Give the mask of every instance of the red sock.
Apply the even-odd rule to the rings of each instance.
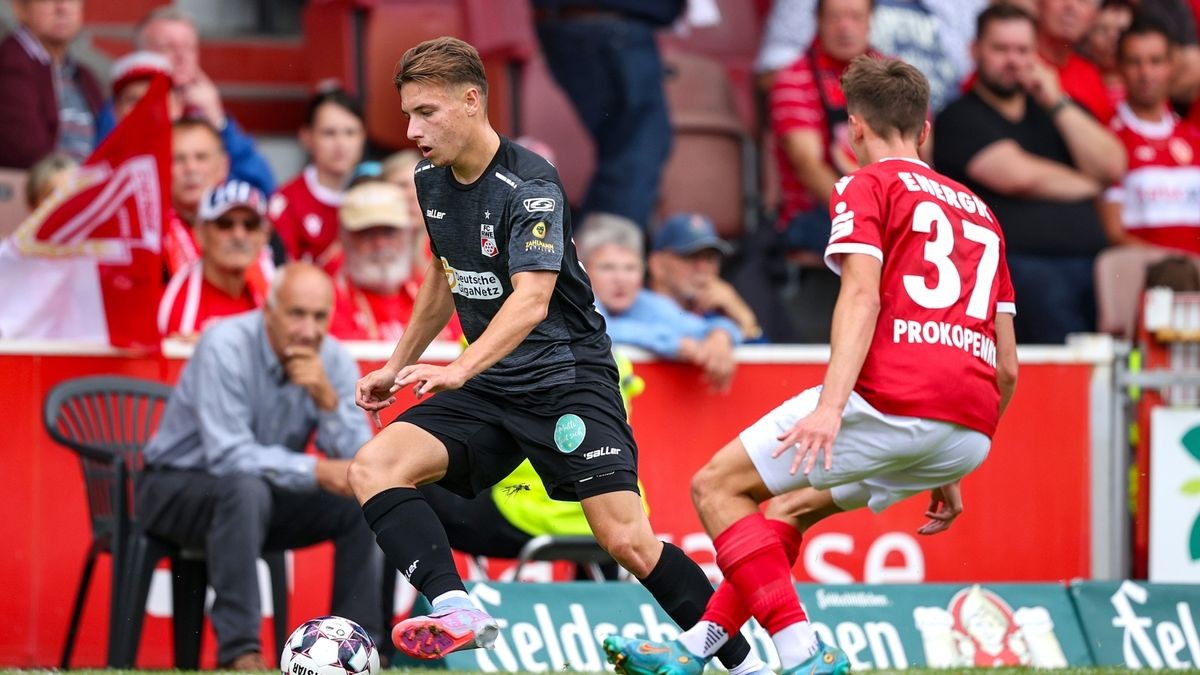
[[[732,585],[751,613],[771,635],[790,625],[807,619],[792,584],[789,561],[780,537],[761,513],[755,513],[738,521],[717,536],[714,542],[717,552],[717,563],[725,576],[726,582]]]
[[[751,611],[731,583],[725,582],[719,586],[707,605],[703,619],[718,624],[731,636],[736,635],[751,616]],[[790,570],[797,560],[802,540],[802,533],[788,523],[772,519],[766,519],[767,524],[781,541],[789,564],[789,584],[790,582]]]

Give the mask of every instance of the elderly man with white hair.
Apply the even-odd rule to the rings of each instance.
[[[334,263],[335,307],[330,333],[341,339],[397,341],[410,321],[417,293],[427,271],[418,263],[423,257],[415,254],[419,223],[414,222],[405,191],[393,183],[382,181],[370,181],[356,186],[346,192],[338,214],[340,226],[339,241],[342,251],[340,262]],[[457,341],[463,333],[455,316],[438,337],[443,340]]]

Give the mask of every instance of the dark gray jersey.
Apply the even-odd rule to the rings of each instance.
[[[434,254],[443,262],[463,331],[470,342],[478,339],[512,291],[511,275],[527,271],[553,271],[559,273],[546,318],[509,354],[475,378],[467,385],[499,393],[532,391],[575,382],[606,380],[616,383],[617,377],[603,318],[596,312],[590,282],[577,258],[564,191],[555,168],[543,158],[501,136],[501,144],[490,165],[473,184],[459,184],[448,167],[435,167],[426,160],[417,165],[415,178],[418,196]]]

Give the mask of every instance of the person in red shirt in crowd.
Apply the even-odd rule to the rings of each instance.
[[[1037,24],[1038,36],[1038,52],[1041,59],[1055,70],[1064,93],[1088,111],[1101,123],[1107,125],[1115,113],[1115,108],[1109,98],[1100,70],[1095,65],[1076,53],[1074,46],[1079,43],[1091,28],[1095,20],[1099,4],[1098,0],[1039,0]]]
[[[113,64],[111,71],[113,116],[116,123],[124,119],[144,96],[149,89],[152,80],[155,75],[171,76],[171,64],[165,56],[152,51],[135,51],[119,58]],[[171,120],[177,120],[182,117],[183,105],[176,90],[172,89],[168,94],[168,112]]]
[[[362,157],[365,140],[365,123],[360,107],[351,97],[341,90],[335,89],[318,93],[308,102],[304,124],[299,133],[301,143],[309,154],[312,161],[295,179],[281,188],[271,199],[269,214],[284,245],[289,259],[308,261],[325,268],[338,254],[338,213],[343,191]]]
[[[753,615],[772,637],[784,674],[846,675],[851,668],[846,654],[820,640],[795,594],[791,573],[804,532],[819,521],[843,511],[867,507],[876,513],[918,492],[932,491],[926,522],[916,530],[928,536],[948,529],[963,509],[959,481],[985,461],[1000,417],[1016,388],[1017,360],[1013,320],[1015,300],[1007,269],[1003,233],[990,207],[964,186],[932,170],[919,159],[918,148],[928,138],[928,83],[917,69],[900,61],[859,57],[842,77],[850,114],[850,141],[863,168],[838,180],[831,193],[832,232],[824,260],[843,280],[835,312],[831,354],[823,385],[807,389],[765,415],[722,448],[692,479],[692,499],[713,542],[724,581],[710,600],[701,621],[666,646],[614,635],[603,642],[610,661],[630,675],[699,675],[710,656]],[[758,506],[775,495],[764,515]]]
[[[255,267],[269,238],[270,223],[266,218],[266,198],[258,189],[243,181],[229,180],[205,192],[200,202],[195,233],[201,258],[180,268],[169,280],[158,309],[158,327],[164,337],[198,338],[203,330],[220,318],[262,307],[267,289],[248,283],[248,272]]]
[[[781,191],[777,228],[783,235],[783,242],[797,266],[799,290],[790,310],[807,318],[794,336],[798,342],[828,343],[833,304],[837,296],[838,278],[822,266],[820,256],[830,231],[827,201],[835,181],[855,168],[853,153],[847,141],[848,119],[839,78],[851,60],[861,54],[879,55],[869,47],[870,19],[874,0],[819,0],[816,4],[816,37],[805,54],[790,66],[779,71],[773,78],[769,95],[769,105]]]
[[[1135,9],[1134,0],[1103,0],[1092,26],[1078,46],[1080,53],[1096,65],[1100,72],[1110,102],[1114,107],[1125,98],[1124,84],[1117,63],[1117,41],[1122,32],[1128,28],[1133,20]]]
[[[778,223],[787,232],[789,246],[820,253],[829,234],[829,221],[826,201],[834,183],[844,174],[854,169],[854,157],[847,141],[847,115],[839,77],[854,57],[871,52],[868,41],[873,0],[822,0],[816,4],[817,36],[803,57],[775,75],[769,95],[770,117],[776,140],[776,159],[781,179],[781,204]]]
[[[401,189],[392,183],[376,180],[357,185],[346,192],[339,212],[341,255],[334,278],[335,302],[329,333],[342,340],[380,340],[394,342],[402,336],[410,319],[417,294],[424,279],[414,255],[418,223],[412,219],[407,197]],[[462,331],[455,316],[437,338],[455,342],[461,338]]]
[[[1105,193],[1100,213],[1106,233],[1113,244],[1150,244],[1200,254],[1200,127],[1180,119],[1171,108],[1168,97],[1172,78],[1173,46],[1165,27],[1146,19],[1139,19],[1119,38],[1118,59],[1127,94],[1126,100],[1120,103],[1112,127],[1124,145],[1129,158],[1129,170],[1121,181]]]

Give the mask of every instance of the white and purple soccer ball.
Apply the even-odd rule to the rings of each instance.
[[[291,635],[284,646],[280,659],[281,675],[377,675],[380,670],[379,653],[371,637],[355,622],[337,616],[325,616],[310,620],[299,626]]]

